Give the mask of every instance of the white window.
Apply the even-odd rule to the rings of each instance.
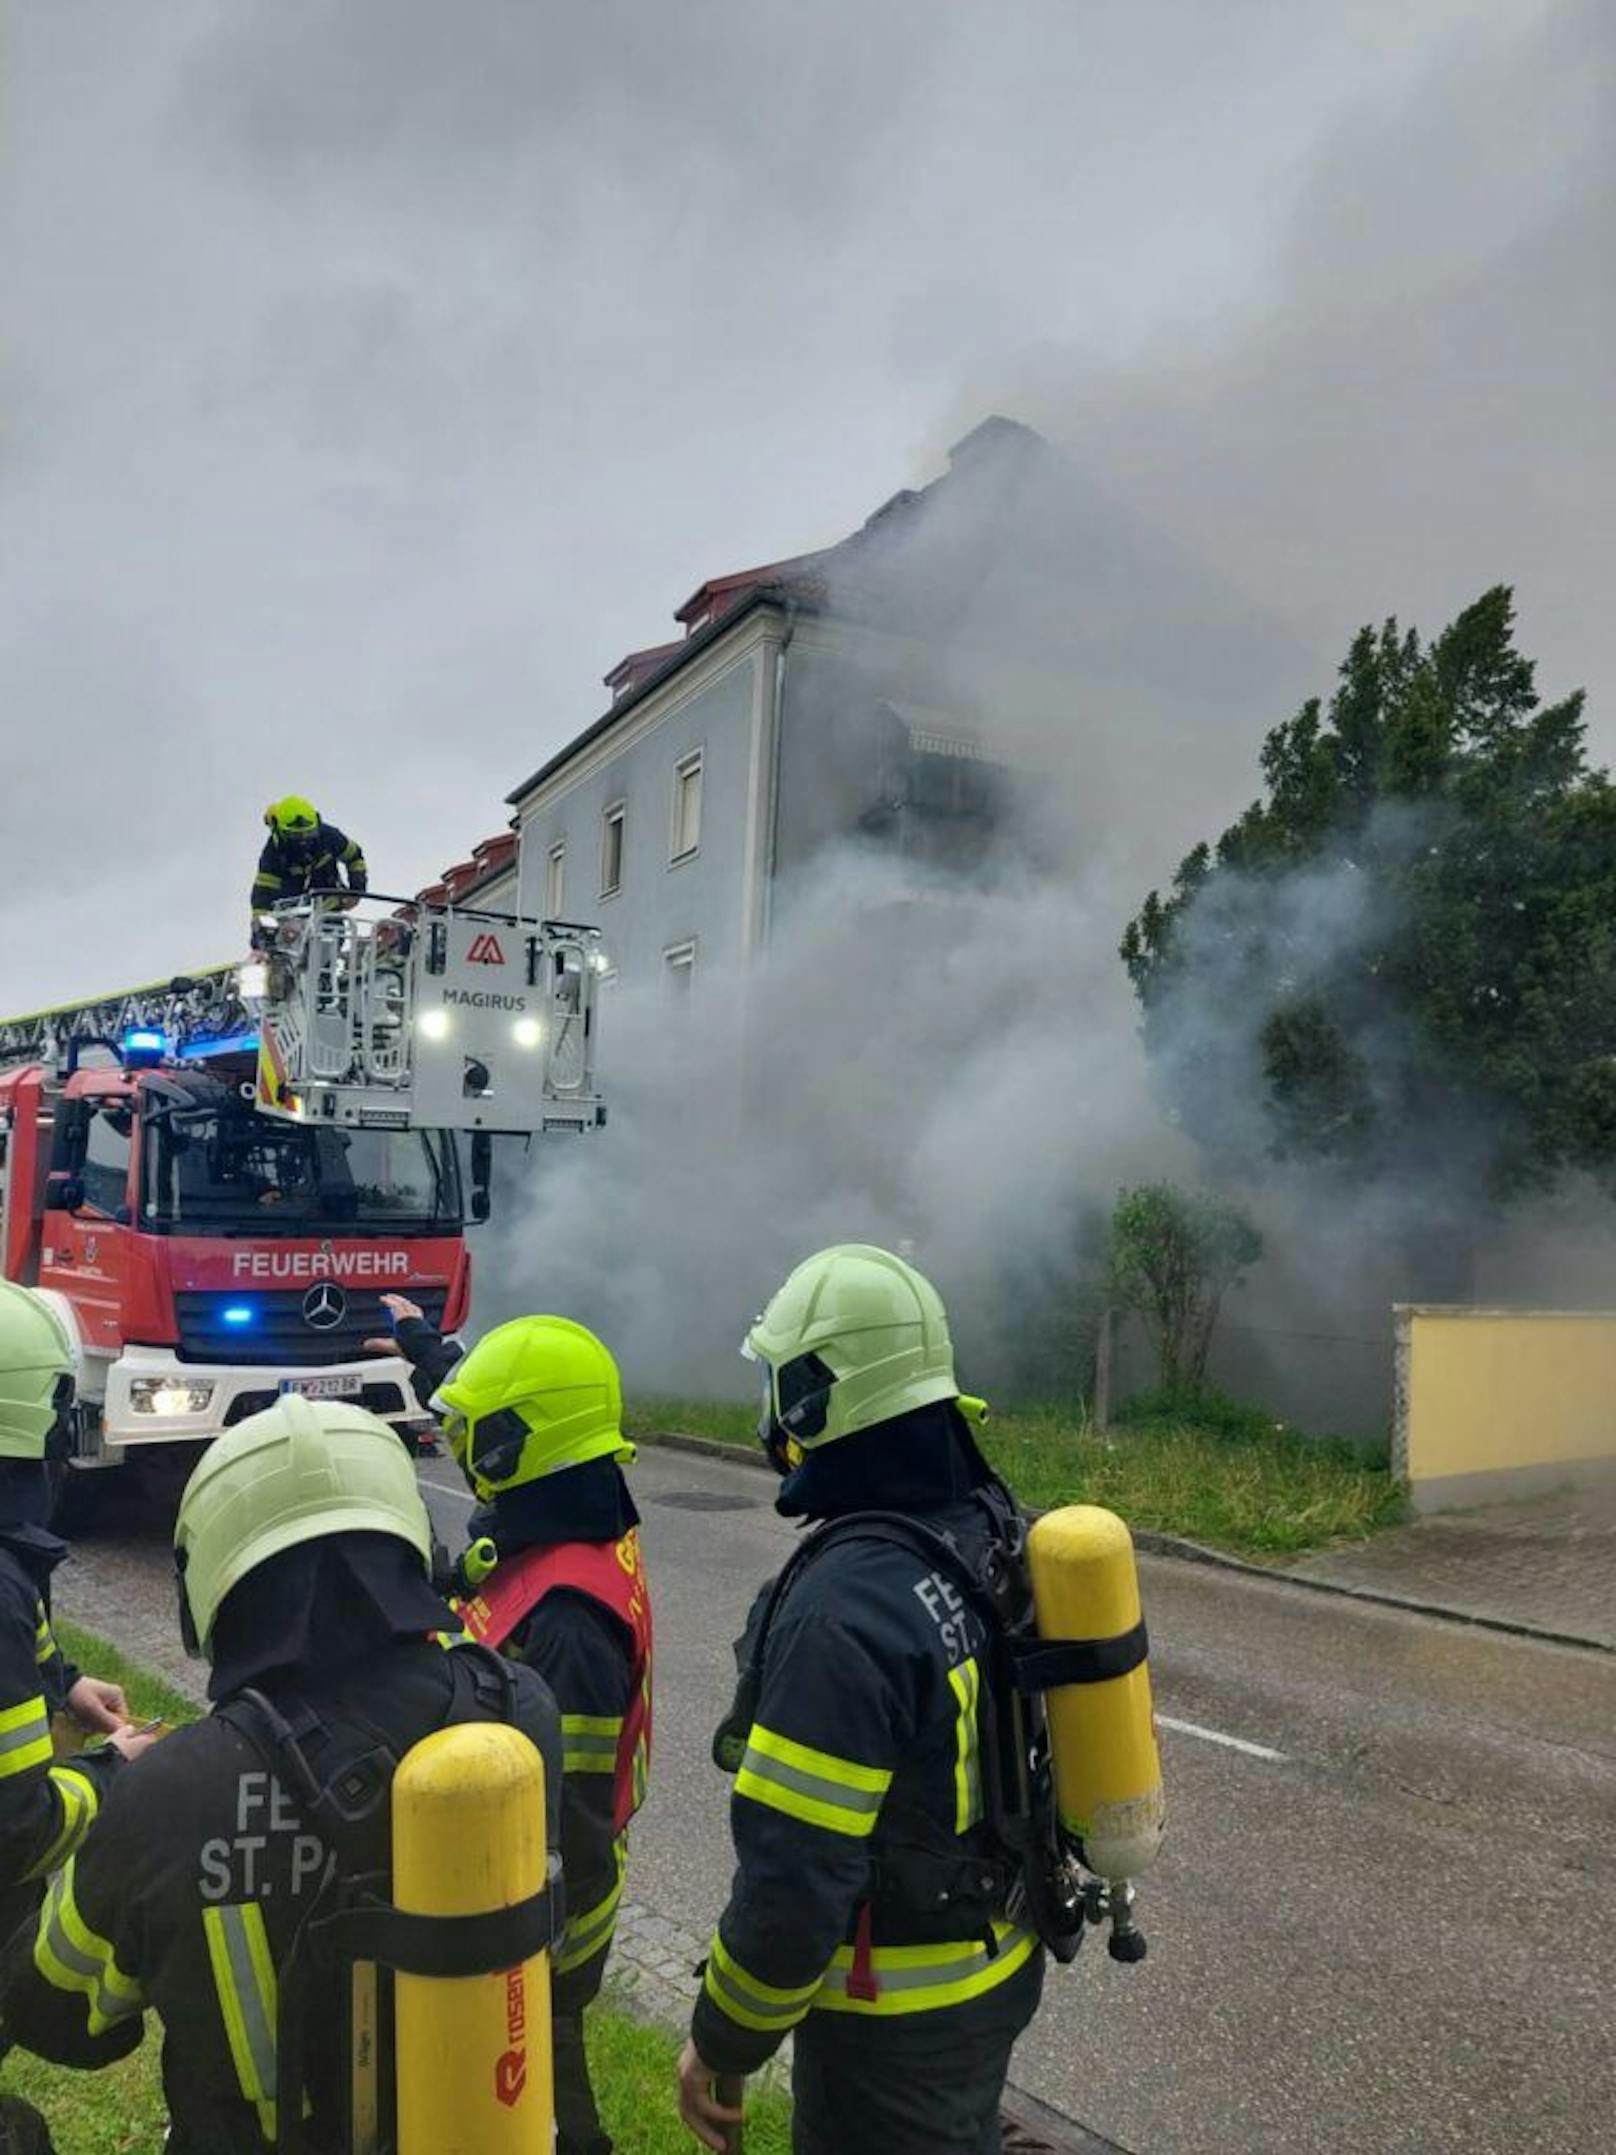
[[[562,918],[564,897],[565,843],[561,841],[551,846],[547,857],[545,899],[545,917],[551,919]]]
[[[703,752],[698,750],[684,758],[675,766],[673,792],[670,861],[677,862],[693,856],[699,849],[702,796]]]
[[[626,804],[619,802],[604,810],[601,861],[601,896],[608,896],[617,892],[621,885],[622,875]]]
[[[693,981],[696,952],[695,940],[691,940],[664,949],[663,956],[665,985],[676,998],[682,999],[689,994]]]

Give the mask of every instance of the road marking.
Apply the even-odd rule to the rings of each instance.
[[[1284,1762],[1287,1755],[1279,1750],[1197,1724],[1158,1713],[1155,1717],[1158,1726],[1224,1746],[1242,1754],[1271,1762]],[[425,1485],[440,1494],[470,1504],[478,1501],[472,1492],[450,1486],[424,1474],[420,1478]]]
[[[441,1495],[470,1504],[478,1501],[474,1493],[468,1490],[443,1483],[423,1474],[420,1479],[424,1486]]]
[[[1274,1762],[1284,1762],[1286,1754],[1270,1747],[1196,1724],[1157,1713],[1155,1717],[1159,1726],[1225,1746],[1243,1754]]]

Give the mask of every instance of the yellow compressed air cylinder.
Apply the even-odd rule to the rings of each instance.
[[[1081,1840],[1086,1867],[1105,1880],[1135,1879],[1151,1866],[1163,1833],[1165,1807],[1147,1664],[1143,1661],[1119,1677],[1053,1688],[1045,1697],[1057,1802],[1064,1828]],[[1027,1550],[1038,1634],[1043,1639],[1093,1641],[1116,1638],[1137,1626],[1142,1615],[1132,1538],[1121,1519],[1101,1507],[1076,1505],[1049,1512],[1030,1528]]]
[[[470,1977],[430,1978],[400,1973],[396,1979],[396,2066],[399,2155],[550,2155],[554,2139],[549,1956],[542,1953],[504,1972]],[[405,1913],[448,1916],[484,1913],[519,1904],[544,1888],[547,1859],[544,1775],[539,1753],[523,1733],[500,1723],[464,1723],[438,1730],[411,1748],[395,1775],[392,1798],[394,1902]]]

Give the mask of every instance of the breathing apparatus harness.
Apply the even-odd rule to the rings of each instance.
[[[1097,1640],[1046,1640],[1035,1633],[1024,1521],[1006,1487],[992,1475],[972,1494],[990,1529],[982,1555],[973,1558],[953,1537],[901,1512],[868,1509],[831,1519],[797,1549],[769,1588],[738,1650],[740,1669],[734,1700],[713,1738],[713,1760],[727,1775],[738,1772],[756,1713],[770,1628],[788,1593],[827,1551],[861,1540],[901,1548],[948,1579],[983,1626],[985,1667],[977,1711],[986,1828],[993,1848],[975,1852],[915,1806],[885,1802],[871,1900],[899,1897],[905,1906],[957,1906],[990,1937],[994,1916],[1031,1929],[1059,1963],[1075,1958],[1087,1923],[1111,1920],[1110,1957],[1129,1962],[1143,1957],[1145,1939],[1107,1898],[1105,1887],[1080,1875],[1082,1851],[1058,1820],[1043,1693],[1060,1685],[1107,1681],[1141,1664],[1149,1649],[1143,1621],[1119,1637]]]
[[[278,1971],[275,2146],[281,2155],[305,2155],[306,2137],[309,1972],[353,1971],[358,1964],[425,1977],[458,1977],[498,1973],[554,1946],[564,1929],[565,1907],[559,1855],[549,1855],[545,1887],[521,1903],[484,1914],[451,1916],[410,1914],[393,1907],[383,1871],[340,1877],[331,1856],[343,1839],[363,1830],[388,1801],[401,1752],[389,1735],[361,1716],[344,1714],[345,1726],[335,1728],[307,1698],[295,1696],[281,1708],[253,1687],[242,1687],[214,1712],[246,1740],[285,1788],[305,1827],[318,1835],[327,1852],[327,1871]],[[476,1720],[512,1722],[515,1696],[511,1672],[498,1654],[469,1641],[446,1650],[452,1693],[441,1726]],[[391,2048],[391,1987],[379,1985],[368,2050],[368,2073]],[[355,2041],[353,1986],[345,2003],[347,2046],[356,2081],[365,2068]],[[391,2112],[391,2087],[372,2090],[383,2116]],[[385,2150],[395,2145],[390,2128],[377,2144]]]

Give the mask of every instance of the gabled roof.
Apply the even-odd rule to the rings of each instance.
[[[675,618],[685,623],[689,633],[710,621],[717,621],[756,588],[765,585],[791,583],[810,575],[835,549],[825,549],[708,579],[675,612]]]
[[[614,694],[612,706],[505,797],[515,807],[638,704],[760,605],[775,605],[812,612],[833,610],[882,616],[896,589],[890,569],[907,536],[963,473],[970,492],[995,485],[995,473],[1011,477],[1052,452],[1035,430],[994,414],[951,447],[949,469],[923,489],[900,489],[874,510],[861,527],[832,546],[706,579],[674,613],[687,630],[684,639],[629,653],[603,678]]]

